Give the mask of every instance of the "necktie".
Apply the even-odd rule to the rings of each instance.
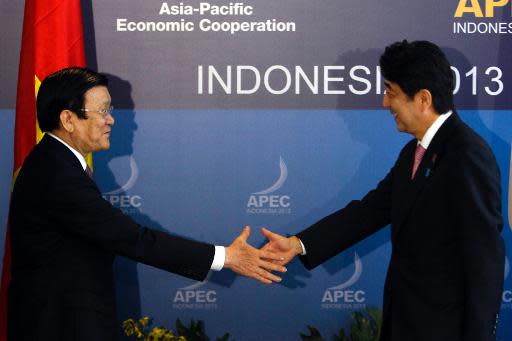
[[[427,150],[420,145],[422,144],[418,144],[416,148],[414,160],[414,163],[412,171],[411,179],[413,179],[415,175],[421,161],[426,151]]]
[[[88,165],[87,164],[85,171],[90,178],[93,179],[93,174],[91,169],[90,169]]]

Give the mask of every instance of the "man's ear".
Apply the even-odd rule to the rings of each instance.
[[[433,103],[432,99],[432,95],[430,91],[426,89],[420,89],[416,94],[422,109],[424,112],[428,110],[432,109]]]
[[[63,129],[67,131],[68,133],[72,133],[74,130],[74,125],[75,117],[73,116],[77,116],[71,111],[66,109],[66,110],[61,111],[59,118],[60,123]]]

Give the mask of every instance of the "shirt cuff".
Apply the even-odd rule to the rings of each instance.
[[[219,271],[223,269],[225,260],[225,247],[223,246],[215,246],[215,252],[213,261],[211,265],[210,269],[214,271]]]
[[[302,251],[300,255],[302,256],[306,255],[306,250],[304,245],[300,239],[299,240],[300,244],[302,249]]]

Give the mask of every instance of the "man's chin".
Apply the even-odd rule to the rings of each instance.
[[[405,127],[404,126],[401,122],[397,121],[394,123],[396,123],[396,127],[399,132],[403,132],[405,131]]]
[[[107,142],[103,142],[100,147],[99,149],[98,147],[98,151],[103,150],[108,150],[110,147],[110,143],[109,141],[105,141]]]

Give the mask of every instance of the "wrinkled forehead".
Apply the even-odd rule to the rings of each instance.
[[[89,105],[106,106],[110,106],[111,101],[111,97],[107,87],[105,86],[95,86],[87,91],[84,96],[84,105]]]

